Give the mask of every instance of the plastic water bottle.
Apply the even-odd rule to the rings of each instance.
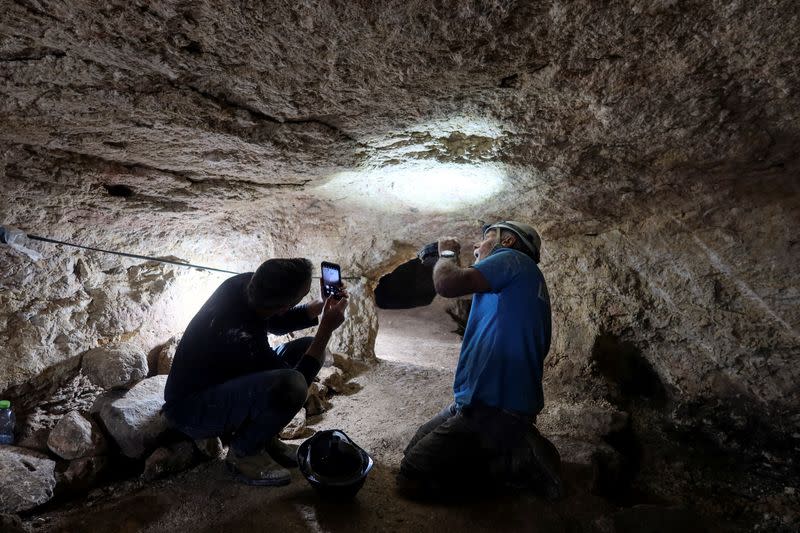
[[[15,416],[12,410],[10,401],[6,400],[0,400],[0,445],[10,445],[14,443]]]

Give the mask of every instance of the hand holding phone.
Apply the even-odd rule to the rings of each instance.
[[[342,297],[338,298],[334,294],[326,299],[320,320],[319,325],[320,330],[331,333],[339,327],[344,322],[348,300],[346,293],[342,293]]]

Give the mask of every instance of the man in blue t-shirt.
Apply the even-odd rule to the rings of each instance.
[[[543,406],[542,380],[543,366],[551,342],[551,309],[546,283],[537,265],[540,257],[541,241],[534,228],[520,222],[506,221],[484,227],[483,240],[474,245],[475,264],[464,269],[459,264],[460,244],[453,238],[441,239],[438,244],[440,257],[434,269],[434,284],[438,295],[451,298],[474,294],[454,381],[454,402],[419,429],[405,450],[398,481],[400,488],[411,495],[426,496],[501,484],[533,488],[548,498],[558,498],[561,492],[558,453],[551,443],[539,434],[534,424]]]

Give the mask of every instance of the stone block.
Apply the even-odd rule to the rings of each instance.
[[[212,438],[196,440],[194,443],[198,450],[206,457],[210,459],[223,459],[227,453],[227,448],[218,437],[212,437]]]
[[[187,469],[192,465],[194,458],[194,447],[190,441],[182,441],[166,447],[158,447],[147,459],[142,477],[147,480],[153,480],[171,474],[180,472]]]
[[[324,368],[320,369],[317,378],[321,384],[325,386],[330,390],[334,392],[342,392],[345,387],[345,382],[342,370],[334,366]]]
[[[107,471],[109,464],[109,460],[107,456],[95,456],[91,457],[84,457],[71,461],[67,468],[59,477],[60,490],[74,492],[87,490],[98,483],[101,478]]]
[[[346,354],[335,352],[332,354],[333,366],[339,368],[345,376],[350,376],[354,370],[354,363],[352,359]]]
[[[106,429],[116,442],[125,456],[132,458],[140,458],[157,444],[158,438],[168,429],[166,419],[160,411],[164,401],[163,397],[167,376],[155,376],[139,383],[131,389],[121,394],[99,398],[99,416]]]
[[[127,345],[97,347],[84,355],[82,366],[82,371],[90,380],[94,384],[106,390],[122,388],[129,388],[147,376],[148,372],[147,355],[139,348]]]
[[[306,409],[302,408],[280,433],[279,436],[282,439],[296,439],[309,437],[315,433],[314,430],[306,426]]]
[[[22,448],[11,446],[0,446],[0,513],[17,513],[33,509],[51,499],[56,482],[54,461],[40,454]]]
[[[61,458],[70,460],[102,453],[105,449],[105,440],[97,426],[76,411],[71,411],[60,419],[48,436],[47,445],[50,450]]]
[[[172,336],[162,347],[158,352],[157,361],[157,374],[162,375],[168,375],[172,365],[175,356],[176,350],[182,336]]]
[[[332,407],[331,402],[327,399],[328,393],[327,387],[314,381],[309,388],[307,402],[306,400],[305,407],[307,416],[315,416],[323,413]]]

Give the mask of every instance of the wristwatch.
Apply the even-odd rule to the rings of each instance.
[[[454,251],[450,250],[444,250],[439,254],[440,258],[449,259],[455,258],[456,257],[456,253]]]

